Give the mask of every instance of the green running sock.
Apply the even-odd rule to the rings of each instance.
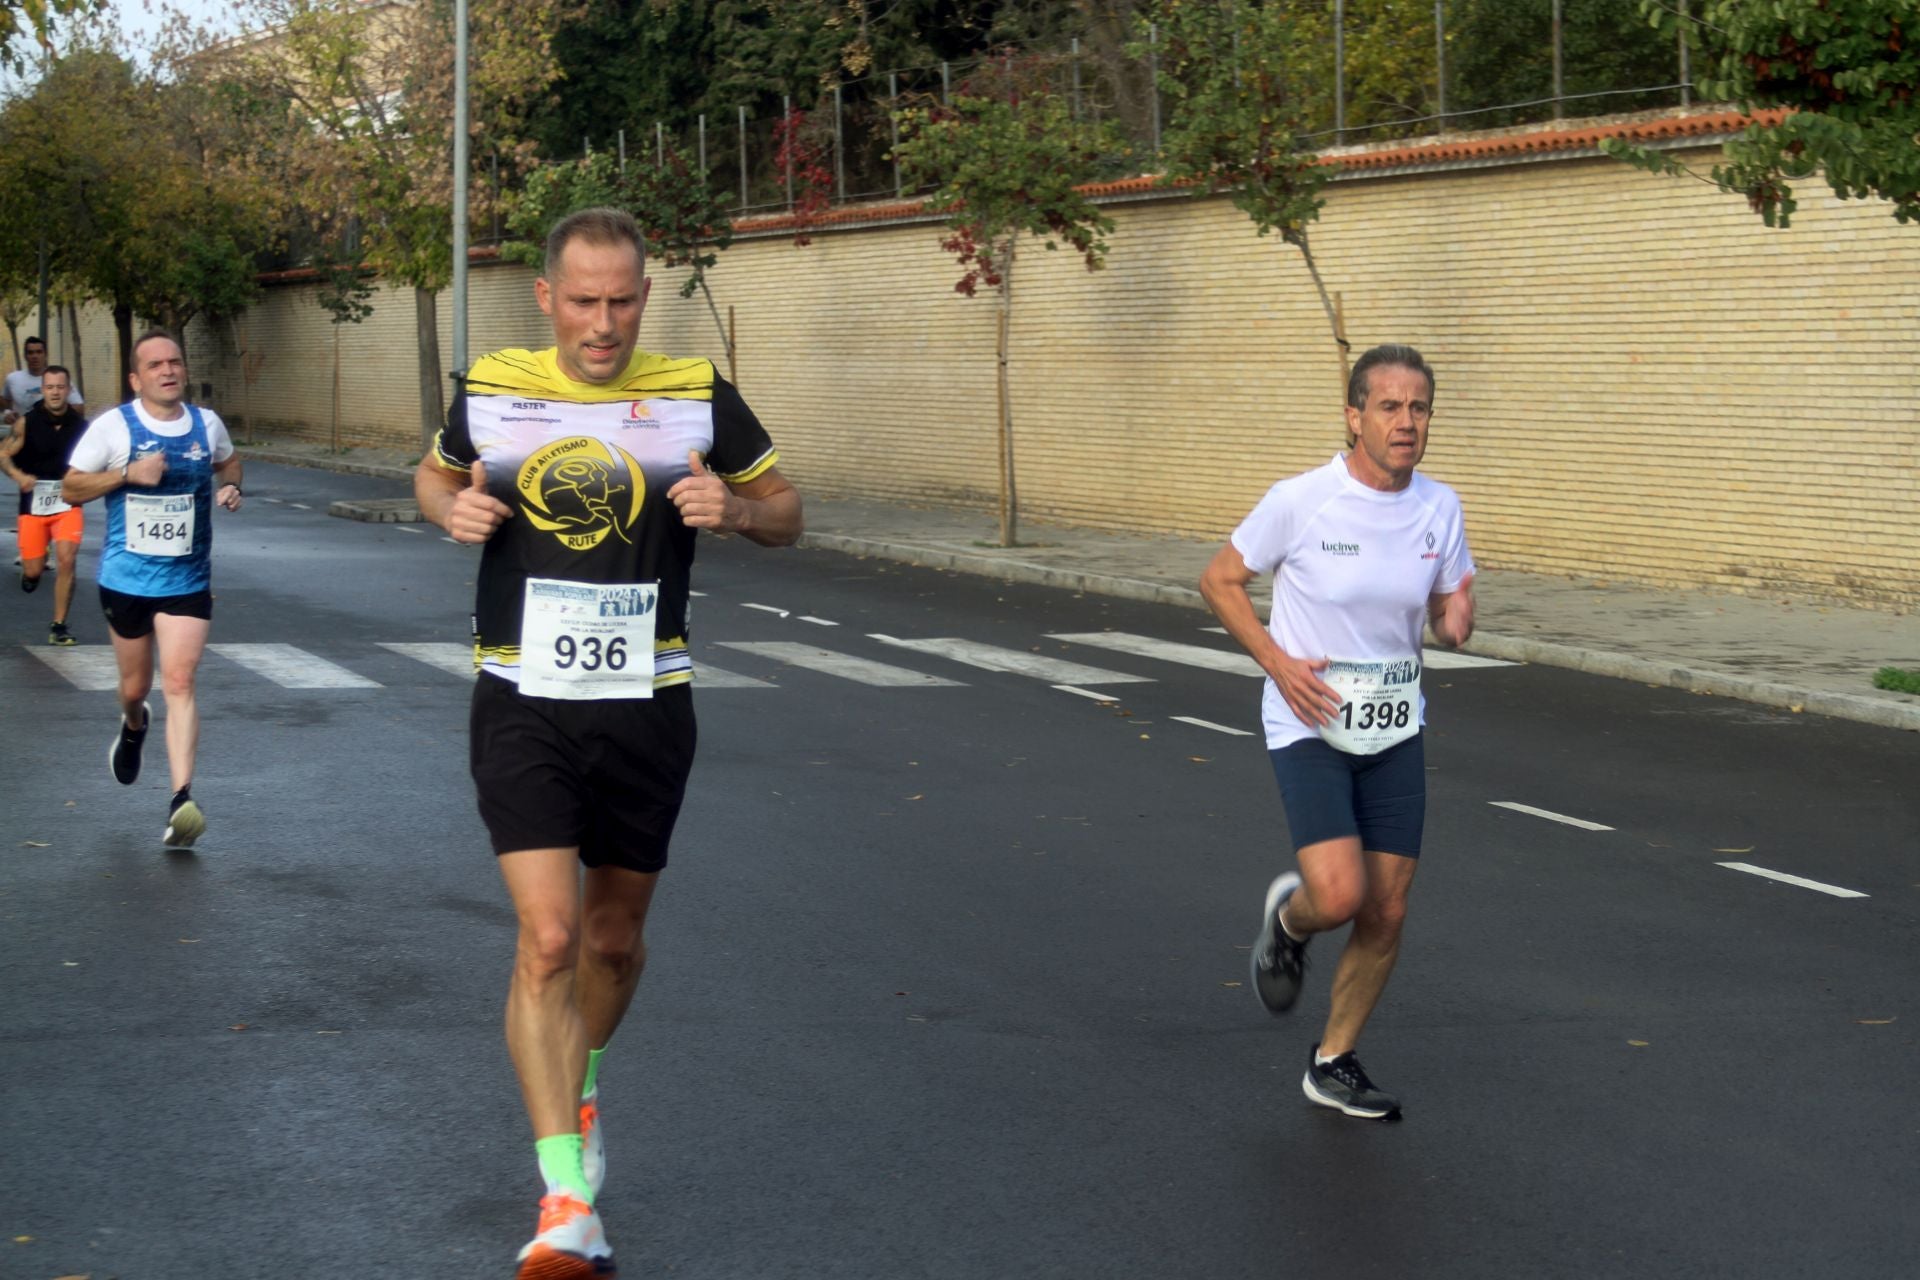
[[[594,1202],[582,1168],[582,1139],[578,1133],[566,1133],[536,1140],[536,1151],[541,1172],[549,1194],[565,1192],[590,1205]]]
[[[600,1058],[606,1052],[605,1048],[589,1050],[587,1065],[582,1088],[582,1099],[593,1095],[597,1082],[597,1074]]]

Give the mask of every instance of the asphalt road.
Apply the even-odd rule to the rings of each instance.
[[[1264,885],[1289,862],[1283,817],[1258,737],[1256,679],[1185,664],[1120,636],[1232,651],[1199,614],[816,553],[705,540],[695,575],[702,753],[654,919],[650,973],[602,1074],[611,1174],[600,1207],[628,1277],[1903,1276],[1920,1254],[1915,968],[1920,955],[1920,737],[1537,667],[1430,668],[1428,841],[1399,972],[1361,1047],[1372,1075],[1406,1102],[1403,1124],[1365,1124],[1308,1106],[1298,1088],[1338,941],[1320,939],[1300,1009],[1271,1019],[1244,985]],[[217,645],[203,669],[200,798],[211,827],[192,856],[158,849],[167,793],[157,734],[140,785],[111,782],[112,694],[80,687],[106,639],[89,579],[80,584],[77,650],[44,662],[48,594],[0,596],[0,1278],[505,1277],[540,1188],[499,1025],[514,926],[473,809],[464,761],[467,677],[433,664],[464,644],[475,555],[431,531],[327,518],[327,500],[398,492],[382,481],[254,465],[246,510],[216,526]],[[1101,671],[1007,670],[1039,656]]]

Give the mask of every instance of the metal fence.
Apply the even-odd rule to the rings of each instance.
[[[715,190],[731,192],[735,216],[789,212],[806,201],[811,185],[833,205],[912,196],[892,155],[902,109],[949,99],[980,78],[995,75],[999,56],[888,71],[834,83],[811,102],[785,97],[778,117],[748,109],[698,115],[690,128],[671,128],[661,122],[640,122],[609,137],[581,139],[582,150],[615,149],[623,164],[655,162],[668,143],[696,162]],[[1489,104],[1477,101],[1471,87],[1450,83],[1445,0],[1434,0],[1435,41],[1430,79],[1406,96],[1430,109],[1394,108],[1372,103],[1357,114],[1349,95],[1344,0],[1332,0],[1334,38],[1326,72],[1332,83],[1321,120],[1299,137],[1315,149],[1483,128],[1538,124],[1567,117],[1685,106],[1693,100],[1685,38],[1676,41],[1670,66],[1647,82],[1569,92],[1570,72],[1563,44],[1562,0],[1537,0],[1550,7],[1551,41],[1537,53],[1550,62],[1550,77],[1533,98]],[[1068,100],[1077,118],[1114,121],[1125,144],[1109,158],[1109,176],[1153,172],[1161,145],[1164,106],[1157,82],[1157,33],[1150,31],[1139,56],[1090,54],[1076,38],[1065,49],[1021,54],[1022,75],[1043,77],[1047,88]],[[830,180],[810,185],[801,169],[810,154]],[[782,150],[778,140],[782,119],[796,132],[800,145]],[[1688,0],[1676,0],[1684,16]]]

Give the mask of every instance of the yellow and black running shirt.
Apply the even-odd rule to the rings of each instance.
[[[739,393],[704,359],[678,359],[637,351],[622,374],[604,384],[575,383],[558,366],[555,352],[508,349],[480,358],[472,367],[434,450],[440,466],[466,473],[476,459],[485,465],[488,492],[515,511],[483,548],[474,621],[477,660],[481,669],[518,683],[525,582],[531,577],[599,584],[657,583],[654,688],[692,681],[686,620],[696,530],[684,525],[666,491],[690,473],[688,451],[703,454],[706,469],[735,485],[759,477],[778,461],[770,439]]]

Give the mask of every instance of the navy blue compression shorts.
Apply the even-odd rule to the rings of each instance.
[[[1268,751],[1278,782],[1295,851],[1324,841],[1359,836],[1363,850],[1416,858],[1420,855],[1426,800],[1423,732],[1375,755],[1355,755],[1340,751],[1316,737]]]

